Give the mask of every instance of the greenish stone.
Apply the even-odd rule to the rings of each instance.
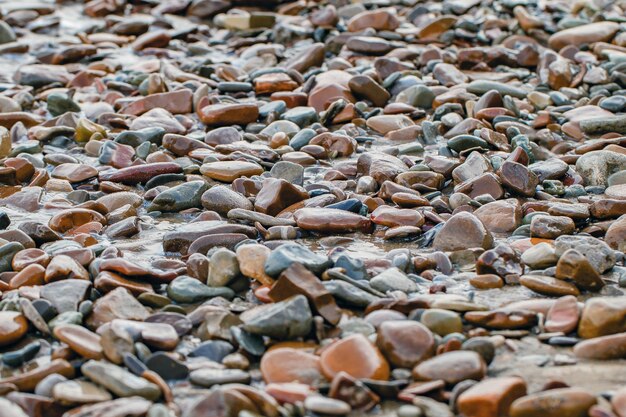
[[[52,333],[55,327],[59,325],[68,324],[73,324],[80,325],[82,324],[83,316],[80,312],[74,311],[67,311],[60,314],[47,323]]]
[[[305,128],[296,133],[290,141],[289,144],[294,150],[298,151],[304,146],[308,145],[312,138],[318,134],[314,130],[309,128]]]
[[[20,349],[2,354],[2,362],[7,365],[12,367],[16,367],[21,365],[26,362],[34,358],[39,351],[41,347],[40,341],[36,341],[27,345]]]
[[[145,142],[152,143],[158,146],[161,145],[163,137],[167,131],[161,127],[148,127],[143,129],[132,131],[125,131],[121,133],[115,138],[115,142],[128,145],[136,148]]]
[[[557,196],[561,196],[565,194],[565,187],[561,181],[555,180],[544,180],[542,184],[543,187],[545,192],[549,194]]]
[[[12,271],[11,263],[16,253],[20,251],[25,249],[23,245],[17,242],[10,242],[0,246],[0,272]]]
[[[59,93],[51,93],[47,98],[47,107],[49,112],[55,117],[63,114],[67,112],[79,112],[82,110],[78,104],[65,94]]]
[[[458,333],[462,332],[462,321],[460,315],[453,311],[438,309],[428,309],[424,311],[420,319],[421,323],[428,327],[433,332],[441,336],[447,335],[451,333]]]
[[[328,268],[331,264],[330,260],[326,256],[316,254],[306,247],[294,242],[290,242],[282,245],[271,252],[266,261],[265,266],[265,272],[272,277],[277,277],[280,273],[286,269],[292,264],[296,262],[300,263],[311,271],[319,275]]]
[[[137,298],[139,302],[146,306],[156,308],[161,308],[171,304],[171,300],[163,295],[152,293],[147,293],[147,292],[139,295]]]
[[[201,200],[201,196],[210,186],[204,181],[200,180],[185,183],[178,185],[162,192],[152,201],[147,210],[150,212],[154,211],[169,212],[177,212],[192,208],[198,208],[202,207]]]
[[[447,142],[447,146],[451,149],[459,153],[465,150],[479,147],[485,149],[489,149],[488,143],[483,139],[476,136],[470,135],[460,135],[451,139]]]
[[[307,126],[317,121],[318,121],[318,115],[315,109],[311,107],[296,107],[287,111],[281,116],[284,120],[292,122],[296,124],[301,127]]]
[[[280,340],[292,339],[306,336],[311,330],[313,320],[311,311],[306,297],[302,295],[297,295],[284,301],[266,305],[255,309],[252,314],[239,317],[244,321],[243,329],[248,332],[254,334],[269,337]]]
[[[0,44],[3,44],[16,41],[16,36],[11,26],[2,20],[0,20]]]
[[[176,279],[169,284],[167,290],[168,297],[172,300],[179,303],[194,303],[204,301],[204,300],[216,297],[223,297],[229,299],[234,298],[235,294],[230,288],[224,287],[209,287],[198,280],[194,278],[184,276]]]

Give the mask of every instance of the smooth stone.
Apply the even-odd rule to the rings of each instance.
[[[339,416],[348,414],[351,410],[350,405],[343,401],[316,395],[312,395],[307,397],[304,403],[305,409],[318,414],[326,415]]]
[[[81,371],[87,378],[113,392],[116,396],[123,397],[127,397],[138,396],[153,401],[157,399],[161,396],[161,391],[159,387],[143,378],[137,376],[118,366],[100,361],[91,360],[81,365]]]
[[[384,357],[381,353],[364,335],[358,333],[335,342],[324,350],[320,356],[322,373],[329,379],[333,379],[339,372],[344,372],[353,377],[358,379],[365,378],[376,380],[388,380],[390,373],[389,365]]]
[[[213,252],[210,258],[207,285],[210,287],[222,287],[226,286],[240,274],[239,264],[235,253],[225,248],[220,248]]]
[[[70,405],[95,403],[112,400],[111,394],[107,391],[99,386],[86,381],[74,380],[69,381],[62,381],[54,385],[52,392],[52,397],[61,404]]]
[[[524,251],[521,257],[523,263],[533,269],[540,269],[556,265],[559,258],[556,254],[554,246],[552,244],[545,242],[541,242]]]
[[[527,394],[526,383],[521,377],[499,377],[484,380],[472,386],[460,394],[457,400],[457,408],[460,413],[467,417],[490,417],[507,416],[512,403],[519,398],[523,397]]]
[[[423,380],[442,380],[451,385],[454,385],[467,379],[481,380],[486,375],[486,365],[483,359],[478,353],[471,351],[454,351],[441,354],[418,364],[413,370],[413,375],[416,379]]]
[[[579,319],[579,308],[577,299],[573,296],[565,296],[560,298],[551,306],[546,315],[546,319],[544,327],[547,332],[562,332],[566,334],[573,332],[577,328]]]
[[[478,208],[474,214],[485,226],[490,233],[511,233],[521,225],[522,217],[522,212],[521,207],[516,199],[509,199],[507,200],[490,202]]]
[[[92,286],[91,282],[87,280],[81,280],[68,279],[50,283],[43,286],[40,293],[42,299],[48,300],[58,313],[71,312],[77,311],[80,303],[88,297],[88,292]]]
[[[599,274],[582,254],[574,249],[570,249],[561,255],[556,267],[555,277],[561,279],[572,279],[578,288],[585,290],[590,291],[598,291],[605,285]]]
[[[529,289],[540,294],[548,296],[559,296],[571,295],[576,296],[580,295],[580,292],[574,284],[551,277],[538,275],[524,275],[519,280],[520,284]]]
[[[190,372],[189,376],[191,381],[195,384],[206,387],[211,387],[215,385],[234,384],[247,384],[250,380],[250,373],[237,369],[222,369],[200,368]]]
[[[232,183],[236,179],[242,177],[249,177],[262,174],[264,171],[262,167],[256,163],[241,161],[220,161],[218,162],[211,162],[204,164],[200,167],[200,172],[204,175],[212,179],[224,182]]]
[[[441,336],[444,336],[451,333],[462,333],[462,324],[461,317],[456,312],[435,308],[430,308],[423,312],[420,318],[420,322],[428,328],[432,332]]]
[[[164,352],[155,352],[149,357],[145,363],[148,368],[156,373],[166,380],[179,380],[187,378],[189,374],[189,370],[187,366]]]
[[[510,417],[582,417],[587,416],[588,411],[597,401],[595,397],[586,391],[579,388],[558,388],[532,394],[525,396],[514,401],[510,408]]]
[[[230,288],[224,287],[209,287],[198,280],[194,278],[183,276],[181,276],[171,282],[167,288],[167,294],[169,298],[178,303],[196,303],[210,298],[219,297],[224,297],[231,300],[234,296],[234,292]]]
[[[280,340],[287,339],[291,339],[305,336],[310,332],[312,324],[312,314],[306,297],[302,295],[296,295],[284,301],[254,308],[243,313],[240,317],[244,324],[243,329],[248,332],[253,334],[265,336]]]
[[[377,345],[383,354],[392,365],[396,367],[407,368],[412,368],[418,363],[433,356],[435,351],[435,343],[434,338],[431,332],[427,327],[420,323],[406,320],[400,321],[392,320],[383,322],[378,328],[377,337]]]
[[[598,186],[607,186],[608,178],[615,173],[626,169],[626,154],[621,154],[609,151],[601,150],[585,153],[576,160],[576,172],[585,180],[585,185]]]
[[[555,50],[559,50],[564,47],[570,45],[578,46],[582,44],[588,44],[598,42],[610,41],[619,29],[619,25],[614,22],[603,21],[577,26],[556,32],[548,39],[549,47]]]
[[[267,258],[264,268],[266,274],[272,277],[276,277],[295,262],[300,263],[312,272],[319,275],[331,265],[331,261],[325,256],[317,254],[304,246],[294,242],[288,242],[273,250]]]
[[[603,273],[612,268],[615,264],[616,260],[614,251],[604,242],[594,237],[581,235],[573,236],[560,236],[555,241],[555,252],[556,256],[561,257],[568,249],[575,249],[583,255],[599,273]]]
[[[616,250],[624,252],[626,248],[626,216],[622,216],[614,222],[607,230],[605,236],[605,242],[612,248]]]
[[[202,194],[201,198],[202,206],[209,211],[214,211],[225,217],[231,210],[236,209],[253,210],[253,205],[248,198],[241,194],[224,185],[218,185],[210,188]]]
[[[101,337],[97,334],[90,331],[82,326],[71,324],[62,324],[55,327],[53,333],[55,337],[69,346],[74,351],[83,357],[90,359],[101,359],[103,356],[103,352],[100,341]]]
[[[406,274],[396,267],[392,267],[379,274],[370,280],[370,285],[375,289],[382,292],[395,291],[401,291],[407,293],[416,292],[418,288],[417,284],[406,275]]]
[[[302,349],[298,349],[287,347],[277,347],[266,352],[261,359],[260,368],[263,378],[266,383],[287,383],[298,382],[312,386],[316,386],[323,378],[321,372],[319,356],[309,353]]]
[[[301,294],[305,296],[316,311],[320,315],[331,324],[336,325],[341,318],[341,312],[332,296],[317,277],[300,264],[294,263],[289,268],[282,272],[280,276],[267,295],[274,301],[281,301],[297,294]]]
[[[129,291],[119,286],[118,288],[108,293],[103,297],[96,300],[93,306],[92,313],[87,317],[86,322],[90,327],[97,328],[101,325],[116,319],[136,320],[141,321],[145,320],[149,315],[149,311],[140,303],[132,295]]]
[[[35,357],[41,348],[41,344],[38,340],[34,342],[29,344],[20,349],[13,351],[4,353],[2,357],[2,362],[7,365],[13,367],[18,367],[24,363],[29,361]]]
[[[203,357],[220,364],[225,357],[234,351],[233,345],[225,341],[219,340],[213,340],[204,342],[199,345],[187,355],[190,357]]]
[[[208,184],[203,181],[191,181],[171,188],[158,194],[147,209],[150,213],[151,211],[170,212],[177,212],[192,208],[197,208],[201,206],[201,197],[205,191],[209,188]]]
[[[461,212],[454,215],[446,221],[442,229],[439,230],[433,242],[433,248],[444,251],[449,251],[462,250],[470,248],[479,248],[488,249],[492,247],[493,243],[493,238],[491,234],[477,217],[470,213],[466,212]]]
[[[26,333],[28,329],[28,323],[25,317],[21,314],[17,312],[7,311],[2,311],[0,314],[0,346],[5,346],[10,345],[20,340]]]
[[[626,297],[622,297],[600,298],[598,297],[587,300],[582,312],[578,328],[578,335],[584,339],[588,339],[618,333],[626,332],[626,323],[623,318],[626,317]]]
[[[239,264],[239,269],[242,275],[256,280],[265,285],[270,285],[273,283],[273,279],[265,273],[265,266],[267,259],[272,251],[266,246],[259,244],[246,244],[238,246],[236,250],[237,260]]]
[[[576,344],[573,350],[574,354],[579,358],[595,360],[611,360],[622,359],[626,354],[626,333],[617,333],[619,334],[608,335],[582,341]]]

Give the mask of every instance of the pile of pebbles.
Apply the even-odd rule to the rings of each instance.
[[[285,417],[363,415],[394,417],[626,417],[624,362],[626,356],[626,1],[494,0],[395,1],[94,0],[85,3],[8,1],[0,3],[0,417]]]

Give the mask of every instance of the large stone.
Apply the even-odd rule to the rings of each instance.
[[[120,287],[108,293],[103,297],[99,299],[94,303],[91,315],[87,317],[86,323],[91,327],[96,328],[105,323],[109,322],[114,319],[118,319],[137,320],[142,321],[149,316],[149,311],[131,295],[128,290]]]
[[[562,388],[558,389],[553,389],[528,395],[513,402],[510,409],[510,417],[586,417],[588,411],[597,401],[595,397],[589,393],[579,388]]]
[[[390,370],[389,365],[384,357],[381,353],[366,337],[361,334],[354,334],[338,341],[327,347],[321,354],[321,368],[324,375],[331,381],[339,372],[344,372],[353,377],[358,379],[365,378],[385,381],[389,379]]]
[[[599,273],[603,273],[612,268],[615,264],[616,260],[614,251],[604,242],[591,236],[577,235],[559,236],[555,241],[555,252],[556,256],[561,257],[568,249],[574,249],[581,253]]]
[[[267,295],[274,301],[281,301],[298,294],[304,295],[309,301],[316,311],[330,323],[336,325],[339,321],[341,317],[341,313],[333,297],[316,276],[299,263],[294,263],[282,273]]]
[[[302,189],[282,179],[266,179],[263,183],[261,190],[257,195],[254,204],[255,210],[264,214],[275,216],[284,209],[292,205],[308,198],[308,193]]]
[[[484,205],[475,210],[474,215],[482,222],[489,232],[494,233],[511,233],[521,225],[522,217],[522,211],[519,202],[515,199],[508,199],[501,201],[495,201]]]
[[[454,385],[467,379],[481,380],[486,375],[486,365],[483,359],[478,353],[471,351],[453,351],[441,354],[418,364],[413,370],[413,376],[419,380],[442,380],[451,385]]]
[[[626,169],[626,154],[620,154],[616,152],[602,150],[598,151],[593,151],[586,153],[576,160],[576,172],[581,175],[586,185],[599,186],[607,186],[608,177],[617,172]]]
[[[28,329],[28,323],[25,317],[21,314],[17,312],[7,311],[2,311],[0,314],[0,346],[4,346],[12,344],[20,340],[26,333]]]
[[[97,384],[101,385],[120,397],[127,397],[138,396],[153,401],[157,399],[161,396],[161,391],[158,386],[144,379],[133,374],[121,367],[101,361],[90,360],[81,366],[82,374]]]
[[[620,297],[602,298],[598,297],[589,299],[585,304],[582,313],[578,328],[578,335],[583,338],[588,339],[618,333],[626,332],[626,297]]]
[[[612,248],[626,253],[626,215],[623,215],[612,224],[608,228],[605,235],[605,242]]]
[[[462,250],[472,248],[477,248],[490,249],[493,245],[493,237],[482,222],[473,214],[466,212],[460,212],[448,219],[441,230],[437,234],[433,242],[433,248],[444,251],[449,251]]]
[[[418,363],[433,356],[435,351],[435,343],[433,335],[427,327],[420,323],[408,320],[394,321],[396,320],[382,322],[378,329],[377,338],[377,345],[384,355],[393,366],[404,368],[412,368]]]
[[[585,44],[610,41],[619,29],[619,25],[615,22],[602,21],[604,22],[597,22],[584,25],[576,26],[557,32],[550,37],[548,41],[550,48],[558,51],[562,48],[569,45],[578,46]]]
[[[320,366],[320,358],[301,349],[297,349],[286,347],[273,349],[263,355],[260,364],[260,370],[266,383],[288,383],[297,382],[314,386],[323,379]]]
[[[457,403],[457,408],[460,413],[466,417],[495,417],[508,416],[511,405],[514,401],[526,395],[526,383],[521,377],[498,377],[484,380],[472,386],[461,394],[458,398]]]
[[[286,300],[269,305],[261,306],[245,312],[240,317],[244,324],[243,329],[251,333],[270,337],[276,339],[291,339],[305,336],[310,332],[312,323],[312,315],[307,298],[303,295],[296,295]]]

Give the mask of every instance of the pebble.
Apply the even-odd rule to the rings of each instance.
[[[522,378],[516,377],[500,377],[482,381],[472,386],[460,394],[457,400],[457,407],[459,412],[468,417],[493,416],[508,415],[512,403],[519,398],[524,397],[527,393],[526,383]]]
[[[145,398],[151,401],[156,400],[161,394],[160,388],[156,385],[143,378],[137,376],[118,366],[100,361],[91,360],[81,365],[81,370],[84,375],[95,383],[104,387],[119,397],[128,397],[137,396]]]
[[[322,372],[327,378],[331,379],[340,372],[344,372],[355,378],[365,378],[377,380],[388,380],[390,369],[388,363],[381,353],[366,337],[360,334],[354,334],[338,341],[326,348],[320,356],[320,364]]]
[[[393,366],[404,368],[412,368],[418,363],[434,355],[435,343],[434,338],[430,330],[421,323],[409,321],[396,321],[392,320],[383,322],[378,328],[377,337],[377,345],[384,355]]]
[[[4,311],[0,313],[0,346],[5,346],[10,345],[20,340],[26,333],[28,329],[28,323],[24,316],[16,312]]]
[[[550,416],[579,416],[586,415],[588,411],[597,401],[595,397],[583,390],[575,388],[559,388],[533,394],[520,398],[513,402],[510,408],[510,413],[511,417]]]
[[[416,379],[429,381],[430,380],[442,380],[451,385],[454,385],[461,381],[468,379],[480,380],[486,375],[486,365],[481,357],[478,353],[470,351],[454,351],[441,354],[418,364],[413,370],[413,375]]]

